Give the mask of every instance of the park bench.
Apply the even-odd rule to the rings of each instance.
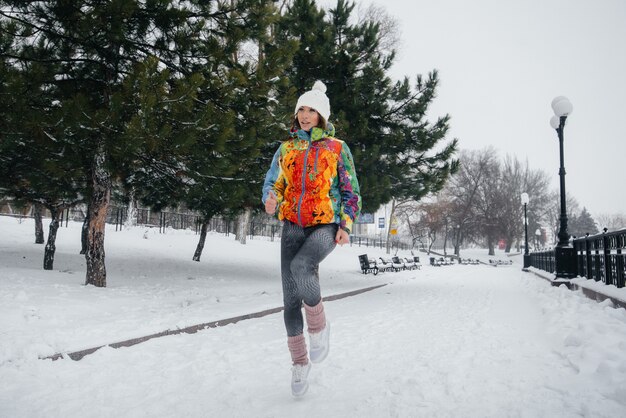
[[[405,257],[404,259],[405,265],[408,269],[414,270],[419,269],[421,268],[421,264],[413,259]]]
[[[433,266],[446,266],[454,264],[453,260],[451,258],[447,257],[441,257],[437,258],[433,257],[430,257],[430,265]]]
[[[395,267],[394,266],[391,260],[382,258],[383,257],[379,257],[379,258],[381,262],[381,267],[379,267],[381,271],[399,271],[399,269]]]
[[[421,265],[420,258],[417,256],[413,256],[413,261],[417,269],[421,269],[422,263]]]
[[[361,268],[363,274],[372,273],[375,275],[377,275],[379,271],[377,264],[375,260],[370,260],[367,255],[367,254],[358,255]]]
[[[450,257],[441,257],[440,260],[441,264],[444,265],[453,265],[454,263],[453,259]]]
[[[466,265],[476,265],[480,264],[479,260],[475,259],[471,259],[467,258],[468,259],[459,258],[458,260],[459,264]]]
[[[406,264],[397,256],[393,256],[391,260],[392,260],[392,265],[396,271],[405,270],[408,268]]]
[[[507,261],[501,260],[494,260],[490,259],[489,262],[489,264],[495,267],[505,265],[511,265],[513,264],[512,260],[505,260]]]
[[[453,259],[451,259],[447,257],[441,257],[436,261],[442,266],[446,266],[454,264],[452,260]]]

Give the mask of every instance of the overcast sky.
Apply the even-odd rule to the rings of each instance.
[[[559,150],[557,134],[548,124],[553,112],[550,105],[553,98],[562,95],[569,98],[575,108],[565,127],[565,145],[566,191],[595,216],[604,213],[626,213],[626,192],[623,184],[626,163],[626,0],[439,0],[435,1],[379,0],[356,0],[358,6],[373,3],[383,7],[399,24],[401,42],[397,59],[391,75],[395,79],[427,73],[435,68],[439,70],[440,84],[438,96],[432,107],[432,117],[451,114],[451,135],[459,139],[461,148],[479,150],[491,145],[500,151],[501,158],[508,153],[528,162],[531,168],[544,170],[551,176],[554,189],[558,190]],[[321,5],[335,4],[335,1],[321,1]]]

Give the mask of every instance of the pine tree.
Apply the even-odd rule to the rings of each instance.
[[[285,139],[287,128],[282,112],[280,92],[288,86],[289,80],[285,75],[285,71],[291,64],[293,52],[296,46],[295,42],[281,39],[275,36],[275,26],[279,18],[278,12],[273,4],[267,4],[254,11],[255,26],[251,32],[251,41],[256,43],[253,53],[248,56],[240,56],[234,66],[234,70],[238,75],[233,106],[239,116],[236,120],[235,139],[240,144],[233,155],[238,169],[234,177],[243,180],[234,184],[242,197],[240,203],[232,210],[235,214],[239,213],[239,220],[236,239],[245,244],[247,228],[253,210],[260,207],[260,192],[264,176],[279,141]]]
[[[125,80],[120,92],[120,113],[131,115],[124,125],[124,132],[115,156],[120,165],[115,170],[124,194],[127,195],[131,190],[134,199],[155,210],[160,210],[168,206],[173,206],[182,200],[187,190],[186,185],[189,180],[190,160],[194,159],[194,147],[199,139],[210,129],[219,115],[214,106],[199,99],[201,90],[206,87],[207,81],[202,75],[196,73],[184,78],[173,77],[168,69],[159,69],[159,60],[153,57],[139,64]],[[204,146],[204,152],[209,151],[211,146]]]
[[[568,230],[572,236],[579,237],[584,237],[586,234],[593,235],[597,234],[599,232],[596,224],[590,214],[584,206],[579,215],[575,216],[572,216],[568,223]]]
[[[338,0],[327,16],[312,0],[295,0],[288,9],[281,24],[284,33],[300,42],[294,58],[294,64],[289,73],[292,82],[299,93],[309,88],[317,78],[326,83],[332,111],[331,120],[336,124],[337,136],[348,143],[355,159],[363,200],[363,211],[374,212],[380,205],[393,200],[419,199],[429,193],[439,191],[449,175],[457,169],[458,163],[453,157],[457,147],[456,139],[442,145],[448,130],[449,116],[444,116],[431,123],[426,119],[426,111],[434,98],[438,81],[437,72],[433,71],[425,81],[419,74],[413,87],[406,78],[394,84],[387,75],[393,63],[395,52],[382,50],[379,46],[380,35],[378,23],[370,21],[354,24],[350,21],[355,4],[342,0]],[[441,151],[432,152],[437,146]]]
[[[245,237],[245,227],[253,208],[259,208],[262,180],[276,146],[276,140],[284,135],[285,125],[280,123],[282,110],[278,99],[288,87],[288,80],[283,74],[290,61],[294,42],[276,39],[274,28],[278,16],[275,6],[270,2],[258,2],[237,15],[248,22],[239,33],[239,37],[229,37],[229,58],[220,69],[222,90],[229,92],[220,103],[223,114],[220,119],[228,122],[228,129],[213,132],[205,139],[220,144],[220,152],[214,155],[203,153],[200,167],[196,167],[193,184],[185,200],[186,205],[200,213],[202,225],[200,237],[193,259],[199,261],[203,250],[208,221],[218,214],[231,218],[242,216],[238,233],[242,241]]]
[[[11,53],[26,78],[33,79],[32,65],[44,67],[46,75],[55,74],[38,83],[40,89],[52,92],[44,116],[49,117],[57,103],[64,114],[54,119],[61,138],[83,158],[72,163],[72,168],[82,170],[82,174],[71,178],[88,183],[84,195],[89,199],[87,264],[86,283],[106,287],[104,243],[104,225],[112,189],[117,179],[124,179],[123,185],[139,190],[141,199],[155,206],[170,204],[192,183],[192,170],[201,165],[191,151],[206,153],[218,158],[224,139],[213,136],[200,151],[196,142],[211,132],[229,132],[231,119],[221,104],[230,93],[222,89],[226,58],[235,52],[248,24],[246,10],[259,2],[253,0],[222,2],[161,0],[157,1],[115,0],[104,2],[52,0],[36,2],[6,1],[0,15],[22,32],[22,42]],[[32,143],[31,137],[21,135],[23,143]]]
[[[65,209],[72,206],[81,200],[85,184],[81,181],[80,166],[82,158],[66,135],[65,128],[58,120],[69,120],[71,111],[57,100],[60,91],[54,82],[59,68],[54,62],[54,55],[41,44],[16,44],[17,39],[29,36],[29,29],[2,18],[2,49],[0,69],[2,73],[0,116],[2,121],[0,148],[0,189],[4,195],[48,209],[51,215],[48,239],[45,247],[43,267],[47,270],[53,269],[60,213]],[[20,48],[25,60],[15,60],[15,49]],[[36,237],[38,241],[43,242],[43,232]]]
[[[395,51],[384,50],[380,45],[381,36],[379,24],[374,21],[350,22],[355,3],[338,0],[335,7],[330,9],[328,15],[311,0],[295,0],[284,16],[282,30],[300,42],[289,77],[299,93],[309,88],[317,78],[327,83],[332,112],[331,119],[336,128],[337,136],[347,142],[355,159],[363,202],[363,212],[374,212],[383,204],[392,201],[393,210],[410,201],[416,201],[430,193],[439,192],[450,175],[458,169],[458,161],[453,157],[457,149],[457,140],[446,141],[450,117],[445,115],[430,123],[426,116],[428,107],[434,98],[438,82],[438,71],[432,71],[425,81],[421,75],[416,75],[413,87],[406,78],[393,84],[388,74],[395,57]],[[391,224],[388,231],[388,243],[391,230]]]

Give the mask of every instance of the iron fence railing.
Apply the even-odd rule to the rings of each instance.
[[[177,229],[188,229],[192,228],[198,231],[199,217],[192,213],[184,213],[168,211],[155,211],[143,208],[136,208],[136,221],[137,225],[141,225],[154,227],[158,227],[162,233],[168,228]],[[107,223],[116,225],[116,231],[123,226],[128,214],[128,207],[116,206],[111,205],[107,214]]]
[[[193,229],[196,233],[200,232],[202,221],[201,217],[193,213],[189,213],[168,211],[152,211],[149,209],[137,208],[137,225],[153,227],[158,227],[160,232],[165,233],[167,229]],[[281,226],[276,223],[269,222],[265,219],[253,217],[251,221],[246,228],[248,236],[252,239],[256,236],[264,236],[269,237],[273,240],[281,237]],[[219,216],[214,216],[208,223],[207,230],[227,235],[236,234],[240,223],[235,219],[227,218]],[[127,208],[123,207],[111,206],[108,214],[107,223],[116,224],[116,231],[122,229],[124,222],[127,217]]]
[[[626,269],[626,229],[609,233],[605,232],[597,235],[573,239],[573,246],[576,254],[577,275],[610,285],[614,285],[619,288],[625,287]],[[531,266],[551,273],[555,272],[555,259],[554,250],[531,252]]]
[[[555,255],[554,250],[545,250],[543,251],[533,252],[530,254],[531,266],[549,272],[555,272],[556,269],[555,264]]]
[[[608,285],[614,285],[619,288],[624,287],[626,274],[625,266],[626,250],[626,230],[622,230],[614,232],[584,237],[574,240],[574,245],[577,255],[578,271],[579,275],[602,282]]]
[[[201,217],[192,212],[158,211],[147,208],[136,208],[136,225],[154,228],[159,228],[159,232],[164,233],[169,229],[191,229],[200,234],[201,226]],[[247,236],[251,239],[258,237],[268,237],[273,241],[281,238],[282,228],[282,223],[276,219],[263,214],[253,216],[247,227]],[[239,226],[237,219],[215,216],[208,222],[208,231],[216,232],[227,235],[236,233]],[[124,229],[125,224],[128,217],[128,207],[114,204],[110,204],[105,222],[114,226],[116,231]],[[360,247],[387,248],[387,240],[380,235],[376,236],[369,236],[352,234],[350,245]],[[78,205],[71,208],[63,210],[60,215],[60,224],[67,226],[68,221],[84,222],[86,214],[86,205]],[[390,239],[389,245],[392,250],[411,250],[420,247],[397,238]],[[22,217],[32,217],[31,213],[18,215]]]
[[[351,246],[379,248],[387,248],[387,240],[380,237],[374,237],[362,236],[350,235],[351,240],[350,244]],[[401,240],[396,239],[392,239],[389,244],[391,249],[405,250],[405,251],[413,249],[413,246]]]

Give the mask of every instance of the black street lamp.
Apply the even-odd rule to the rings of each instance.
[[[563,150],[564,130],[567,117],[573,111],[573,107],[571,103],[566,97],[558,96],[551,103],[555,116],[552,117],[550,121],[551,126],[557,131],[559,141],[560,153],[560,167],[559,171],[560,181],[560,225],[558,235],[558,242],[555,251],[555,257],[556,279],[569,279],[577,276],[576,252],[570,242],[570,235],[567,228],[567,220],[565,181],[564,154]]]
[[[523,268],[524,270],[531,266],[530,257],[528,247],[528,233],[527,210],[527,206],[529,202],[529,195],[526,193],[521,193],[521,201],[524,207],[524,216],[525,238],[525,247],[523,261]]]

